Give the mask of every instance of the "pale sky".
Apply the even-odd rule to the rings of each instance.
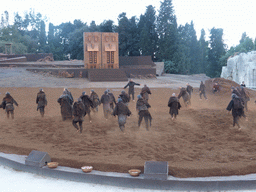
[[[178,25],[184,25],[191,22],[193,19],[198,39],[200,36],[200,32],[203,27],[206,32],[207,39],[209,36],[209,30],[214,27],[217,28],[222,28],[224,31],[224,43],[230,47],[238,44],[243,32],[246,32],[249,37],[255,39],[256,35],[256,5],[255,0],[176,0],[172,1],[177,19]],[[36,13],[40,12],[42,15],[47,17],[49,22],[51,22],[55,25],[70,21],[72,22],[76,19],[80,19],[84,22],[90,23],[93,19],[98,24],[102,23],[105,20],[113,20],[117,24],[118,15],[123,12],[126,12],[128,19],[136,15],[139,19],[140,14],[144,14],[148,5],[153,5],[158,12],[160,5],[160,0],[114,0],[110,1],[98,0],[75,0],[71,1],[67,0],[10,0],[2,2],[0,8],[0,13],[3,13],[6,9],[10,15],[10,21],[13,21],[14,12],[18,12],[23,17],[25,11],[29,11],[30,8],[34,9]]]

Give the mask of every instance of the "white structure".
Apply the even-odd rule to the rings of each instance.
[[[245,53],[241,53],[227,60],[227,66],[223,66],[222,69],[221,77],[224,78],[232,80],[239,84],[241,84],[243,80],[247,86],[245,87],[256,88],[256,51],[251,51],[253,52]]]
[[[162,76],[162,75],[164,72],[164,62],[155,62],[153,63],[157,66],[153,67],[156,68],[156,75],[158,76]]]

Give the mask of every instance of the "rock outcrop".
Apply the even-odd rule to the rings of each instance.
[[[253,52],[245,53],[240,53],[240,54],[228,59],[227,64],[227,66],[223,66],[222,69],[221,77],[227,79],[232,80],[239,84],[243,81],[244,81],[247,87],[256,88],[256,51],[251,51]]]

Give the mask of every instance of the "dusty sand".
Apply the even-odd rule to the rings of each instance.
[[[9,91],[20,105],[15,108],[15,120],[7,120],[4,111],[1,111],[0,147],[1,151],[27,155],[33,150],[47,151],[54,161],[58,161],[62,166],[79,167],[86,165],[93,165],[96,170],[107,171],[126,172],[131,168],[143,169],[144,162],[152,160],[163,161],[168,161],[170,166],[170,174],[179,177],[186,177],[243,174],[256,172],[256,159],[255,155],[256,133],[254,129],[255,125],[255,106],[250,104],[248,115],[249,121],[245,122],[241,119],[242,131],[232,127],[232,119],[231,114],[227,114],[225,108],[229,101],[229,96],[223,97],[208,94],[209,101],[199,100],[197,94],[193,93],[192,107],[181,109],[177,121],[172,122],[168,113],[167,103],[169,95],[178,90],[159,88],[152,89],[152,95],[149,102],[153,106],[150,110],[153,117],[153,122],[150,131],[146,131],[143,123],[139,130],[137,126],[137,114],[135,110],[135,102],[131,102],[129,107],[133,114],[127,121],[125,134],[118,129],[117,118],[112,117],[108,122],[104,120],[101,106],[98,114],[92,114],[93,121],[91,125],[86,117],[84,124],[84,132],[79,135],[69,121],[62,121],[60,114],[60,107],[56,101],[62,92],[62,88],[55,89],[49,88],[44,88],[48,99],[45,118],[41,118],[39,112],[36,111],[35,96],[38,90],[37,88],[0,88],[1,92]],[[70,89],[76,99],[83,90],[89,92],[90,89]],[[117,96],[121,89],[114,89],[113,93]],[[96,89],[94,90],[101,94],[105,89]]]
[[[185,108],[182,100],[180,113],[177,120],[173,122],[170,117],[167,105],[169,98],[173,92],[178,93],[178,89],[164,88],[151,88],[152,94],[149,101],[152,107],[150,111],[153,119],[151,130],[146,132],[144,121],[139,129],[137,125],[138,117],[135,108],[135,102],[130,102],[129,107],[132,112],[132,116],[127,121],[124,133],[119,130],[116,118],[112,117],[107,121],[103,119],[102,105],[97,113],[92,113],[92,124],[86,116],[84,123],[84,132],[80,135],[69,121],[62,121],[60,113],[60,107],[57,101],[64,88],[54,88],[44,87],[48,102],[45,117],[41,118],[35,103],[38,88],[28,87],[5,87],[0,89],[0,98],[4,98],[4,92],[9,91],[14,98],[19,104],[15,109],[15,120],[7,119],[4,110],[0,109],[0,152],[28,155],[32,150],[36,150],[48,152],[53,161],[58,161],[60,165],[78,168],[85,165],[91,165],[97,170],[103,171],[126,172],[132,168],[138,168],[143,171],[145,161],[168,161],[170,174],[177,177],[188,177],[234,175],[256,173],[256,147],[255,115],[256,107],[252,101],[248,102],[249,110],[247,114],[249,121],[247,122],[241,119],[242,130],[232,126],[232,117],[225,109],[230,100],[230,91],[214,95],[207,93],[208,100],[199,100],[197,88],[192,95],[192,107]],[[69,88],[75,98],[78,98],[83,90],[89,93],[91,88]],[[111,89],[116,98],[121,91],[121,87],[126,83],[120,83],[118,87]],[[100,96],[106,88],[98,88],[93,88]],[[141,88],[135,88],[137,95]],[[141,82],[138,78],[135,82]]]

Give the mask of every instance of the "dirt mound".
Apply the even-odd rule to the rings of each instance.
[[[6,119],[6,114],[1,109],[0,114],[0,151],[28,155],[32,150],[47,151],[53,161],[57,161],[60,165],[78,168],[87,165],[92,165],[96,170],[105,171],[122,172],[127,173],[128,169],[137,168],[143,171],[145,161],[168,161],[170,174],[177,177],[191,177],[250,174],[256,172],[256,160],[255,156],[256,134],[255,126],[256,116],[256,105],[249,105],[249,110],[247,114],[249,121],[239,120],[243,130],[239,131],[237,127],[232,127],[232,117],[225,109],[230,100],[230,96],[209,94],[207,100],[199,100],[199,94],[196,89],[192,95],[192,104],[191,108],[186,108],[181,100],[182,107],[176,121],[171,120],[167,105],[169,98],[173,92],[178,94],[179,90],[160,88],[151,89],[152,94],[149,99],[150,109],[153,119],[150,131],[146,131],[144,121],[139,129],[136,108],[136,102],[130,102],[129,107],[132,113],[131,117],[127,121],[124,133],[120,131],[117,122],[117,118],[111,117],[107,122],[103,117],[102,105],[97,113],[92,113],[92,124],[86,116],[83,126],[85,131],[81,134],[77,133],[71,121],[62,121],[60,113],[60,107],[57,100],[62,93],[63,88],[44,88],[48,102],[45,117],[41,118],[40,113],[36,111],[35,100],[38,88],[0,88],[1,93],[9,92],[19,104],[15,109],[15,119]],[[90,89],[69,88],[74,98],[78,98],[84,90],[89,93]],[[117,97],[123,89],[112,89],[113,94]],[[93,88],[101,96],[105,89]],[[140,89],[135,88],[136,94],[140,93]]]
[[[49,62],[54,61],[53,57],[49,56],[45,56],[47,57],[42,58],[36,61],[39,62]]]
[[[220,92],[216,93],[219,95],[231,96],[231,87],[239,87],[241,86],[237,83],[231,80],[229,80],[222,78],[213,78],[215,79],[210,79],[205,81],[206,89],[208,93],[209,94],[213,94],[212,88],[215,83],[218,83],[220,88]],[[246,88],[245,89],[246,93],[252,98],[256,96],[256,92],[253,90]]]
[[[229,80],[222,78],[213,78],[215,79],[210,79],[205,81],[206,89],[208,92],[212,92],[213,86],[216,83],[218,83],[220,87],[220,92],[223,94],[230,93],[231,88],[232,86],[235,87],[240,87],[240,85],[235,82],[231,80]]]

